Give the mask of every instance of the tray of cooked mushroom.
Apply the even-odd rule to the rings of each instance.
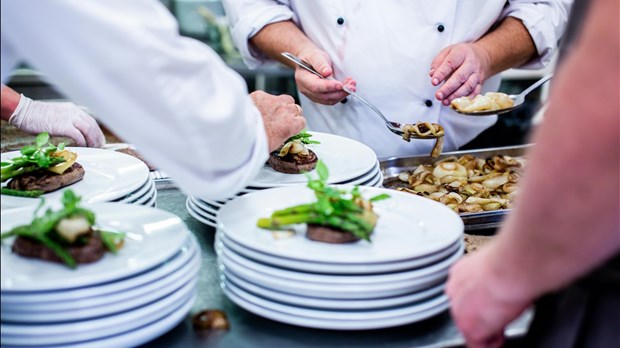
[[[477,150],[448,152],[435,159],[427,156],[417,156],[394,158],[381,161],[381,169],[385,178],[383,183],[384,187],[419,195],[443,203],[458,213],[463,219],[466,230],[475,230],[498,227],[505,216],[510,213],[513,204],[518,194],[517,186],[526,162],[525,155],[530,145],[521,145]]]

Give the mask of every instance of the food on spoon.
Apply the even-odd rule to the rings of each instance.
[[[347,243],[357,241],[361,239],[370,241],[370,237],[378,220],[378,216],[373,210],[372,202],[389,198],[388,194],[380,194],[367,200],[362,197],[358,186],[354,187],[351,192],[327,185],[328,170],[324,163],[319,161],[316,168],[318,179],[309,178],[308,187],[314,191],[317,201],[311,203],[294,206],[273,212],[270,218],[262,218],[258,220],[258,227],[273,230],[280,230],[295,224],[307,224],[306,237],[312,240],[327,243]]]
[[[442,151],[443,147],[445,132],[442,126],[438,124],[434,123],[426,122],[419,122],[415,124],[406,124],[402,127],[403,131],[403,139],[409,142],[412,136],[417,137],[423,137],[436,138],[435,143],[430,155],[431,157],[436,158],[440,156]]]
[[[74,269],[78,264],[95,262],[102,258],[106,251],[116,254],[123,244],[125,234],[100,230],[94,227],[95,221],[95,213],[79,206],[80,198],[71,190],[64,190],[62,199],[63,207],[60,211],[46,210],[42,216],[37,216],[40,208],[35,211],[35,216],[30,224],[18,226],[1,235],[2,240],[12,236],[16,237],[12,246],[12,252],[25,257],[42,259],[48,261],[64,263]]]
[[[494,156],[484,159],[469,155],[458,157],[452,156],[441,159],[432,164],[421,164],[413,170],[400,173],[396,178],[387,179],[383,185],[402,191],[430,198],[445,204],[458,213],[469,213],[510,208],[513,201],[517,194],[517,186],[525,163],[523,159],[506,156]]]
[[[320,142],[309,139],[313,136],[305,131],[302,132],[290,138],[277,150],[271,153],[267,163],[276,171],[289,174],[298,174],[312,171],[316,166],[318,159],[316,153],[309,149],[306,145],[311,144],[320,144]]]
[[[475,112],[499,110],[509,108],[514,106],[514,102],[507,94],[499,92],[488,92],[484,95],[478,95],[473,98],[467,97],[462,97],[454,99],[451,103],[452,108],[460,112]]]
[[[47,192],[51,192],[79,181],[84,177],[85,172],[83,167],[76,162],[77,154],[66,150],[63,142],[57,146],[49,143],[49,133],[42,133],[36,136],[34,145],[25,146],[20,150],[21,156],[13,158],[7,162],[2,162],[1,171],[1,180],[8,183],[2,190],[2,194],[30,197],[36,197]]]

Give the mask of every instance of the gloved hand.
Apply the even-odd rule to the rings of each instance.
[[[26,132],[35,134],[47,131],[50,135],[67,137],[72,139],[76,142],[77,146],[100,147],[105,143],[105,138],[100,128],[94,118],[93,118],[73,103],[67,102],[58,103],[34,101],[26,96],[22,95],[17,107],[9,119],[9,123],[17,127]]]

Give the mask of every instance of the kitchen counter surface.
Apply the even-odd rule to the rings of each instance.
[[[198,346],[221,347],[384,347],[446,347],[461,346],[464,342],[447,311],[435,317],[418,323],[387,329],[359,331],[334,331],[304,328],[281,323],[257,316],[236,305],[225,296],[219,286],[219,277],[217,269],[216,255],[213,247],[215,230],[193,219],[186,210],[185,205],[186,196],[168,182],[158,182],[158,193],[157,204],[158,208],[171,212],[179,216],[196,236],[202,249],[202,265],[198,287],[198,297],[188,317],[176,327],[166,334],[143,346],[154,347],[193,347]],[[220,309],[226,312],[230,323],[230,329],[226,331],[215,331],[199,332],[192,329],[191,316],[205,309]],[[510,337],[518,337],[524,333],[531,317],[531,313],[527,313],[511,324],[506,333]]]

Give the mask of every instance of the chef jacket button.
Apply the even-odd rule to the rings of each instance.
[[[445,29],[444,25],[440,24],[441,25],[438,25],[437,29],[439,32],[443,32]]]
[[[340,17],[337,19],[337,24],[342,25],[344,24],[344,18]]]
[[[427,100],[426,99],[425,104],[427,107],[431,107],[433,104],[431,100]]]
[[[345,104],[348,102],[348,98],[345,98],[341,100],[340,103]]]

